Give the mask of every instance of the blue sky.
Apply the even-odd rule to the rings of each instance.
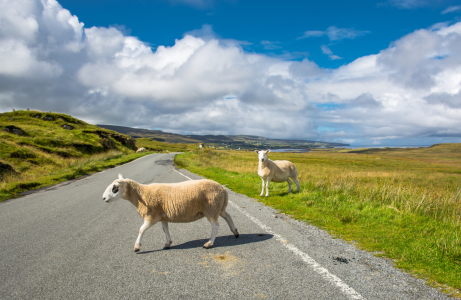
[[[443,142],[461,142],[461,0],[299,1],[186,0],[129,1],[115,0],[72,1],[68,0],[2,0],[0,7],[0,112],[26,108],[67,113],[94,124],[109,124],[163,130],[169,132],[199,134],[249,134],[275,138],[290,138],[377,145],[426,145]]]

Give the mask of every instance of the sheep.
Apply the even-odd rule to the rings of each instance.
[[[255,150],[259,157],[258,175],[262,178],[262,190],[260,196],[264,196],[264,191],[265,181],[266,179],[266,197],[270,196],[269,195],[269,184],[271,181],[276,182],[282,182],[286,181],[288,184],[288,193],[292,192],[291,191],[291,183],[290,179],[294,181],[297,187],[297,192],[299,192],[300,188],[299,182],[297,178],[297,170],[294,164],[290,161],[282,160],[273,161],[267,158],[267,154],[271,151],[269,150],[260,150],[262,151]]]
[[[146,148],[142,147],[140,148],[135,152],[137,153],[146,152]]]
[[[211,224],[212,228],[211,236],[208,242],[203,245],[204,248],[209,248],[213,246],[219,225],[218,218],[220,216],[225,219],[236,238],[238,238],[239,234],[230,215],[225,211],[228,203],[228,194],[225,188],[215,181],[205,179],[174,183],[163,184],[157,183],[153,183],[149,185],[143,185],[132,180],[123,178],[120,173],[118,178],[107,187],[103,195],[103,200],[108,203],[121,198],[130,201],[137,209],[144,222],[140,229],[134,248],[135,253],[140,250],[142,237],[145,231],[161,220],[166,239],[165,249],[170,249],[172,242],[168,228],[168,222],[177,223],[183,223],[192,222],[200,219],[206,217]]]

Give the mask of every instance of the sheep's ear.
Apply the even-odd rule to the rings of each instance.
[[[258,150],[254,150],[256,151],[254,152],[259,154],[259,151]]]
[[[120,180],[123,180],[124,178],[123,179],[122,174],[119,174],[118,177]]]
[[[270,149],[268,149],[266,153],[269,153],[270,151]]]

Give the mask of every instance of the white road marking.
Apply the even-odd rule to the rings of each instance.
[[[175,171],[179,174],[188,179],[189,180],[194,180],[189,177],[183,174],[175,169],[172,169]]]
[[[351,299],[364,300],[366,299],[345,283],[338,277],[330,272],[319,264],[311,257],[289,242],[284,238],[280,235],[274,232],[271,228],[267,226],[259,220],[240,208],[237,204],[229,200],[228,202],[236,209],[243,214],[249,218],[250,220],[268,233],[272,235],[286,248],[292,252],[297,255],[309,266],[324,279],[329,282],[339,287],[342,292]],[[194,180],[189,177],[174,169],[172,169],[189,180]]]

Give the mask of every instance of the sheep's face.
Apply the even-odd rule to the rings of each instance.
[[[255,150],[256,153],[258,153],[259,160],[260,162],[264,162],[268,160],[267,155],[270,151],[271,150],[259,150],[261,151]]]
[[[126,187],[126,183],[122,177],[121,179],[121,175],[119,175],[119,179],[116,180],[111,184],[107,187],[102,197],[104,201],[108,203],[118,199],[122,198],[124,191]]]

